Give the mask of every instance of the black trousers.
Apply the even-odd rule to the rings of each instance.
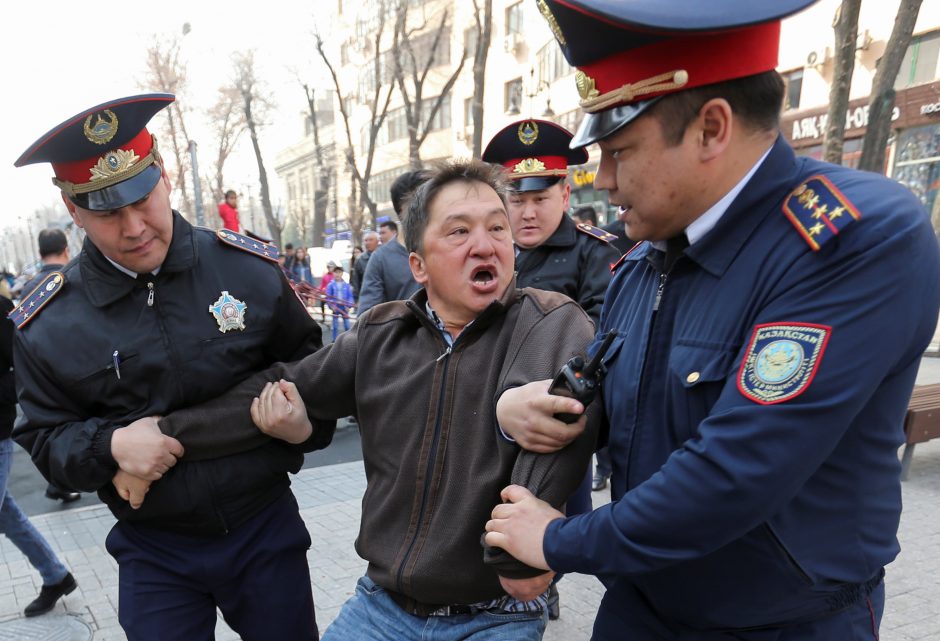
[[[119,620],[130,641],[211,641],[214,637],[218,608],[229,625],[245,641],[271,641],[278,640],[317,641],[319,637],[316,624],[311,584],[306,557],[311,541],[293,495],[289,492],[244,524],[221,538],[200,538],[119,522],[107,536],[107,549],[119,564]]]

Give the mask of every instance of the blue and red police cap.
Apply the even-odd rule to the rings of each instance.
[[[667,94],[753,75],[772,70],[777,66],[781,19],[812,4],[817,0],[775,0],[771,3],[751,0],[721,0],[717,2],[693,2],[679,0],[537,0],[538,6],[570,64],[577,68],[576,83],[585,117],[572,142],[572,147],[582,147],[607,137],[634,119]]]
[[[503,128],[490,140],[482,154],[482,160],[503,166],[514,190],[521,192],[546,189],[566,176],[568,166],[582,164],[588,161],[588,153],[582,149],[570,149],[572,134],[566,129],[549,121],[532,119],[515,122]]]
[[[155,139],[145,127],[155,114],[175,100],[173,94],[153,93],[116,99],[88,109],[64,121],[39,138],[13,164],[18,167],[43,162],[51,163],[55,176],[52,180],[76,205],[89,210],[104,211],[117,209],[136,202],[151,192],[160,178],[162,169]]]

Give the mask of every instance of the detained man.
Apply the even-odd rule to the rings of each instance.
[[[584,476],[595,440],[597,426],[592,407],[572,429],[585,431],[568,447],[548,456],[526,451],[502,435],[496,420],[496,403],[503,391],[553,374],[573,356],[582,354],[594,331],[589,318],[575,302],[560,294],[515,287],[513,268],[513,249],[501,172],[476,160],[443,165],[418,189],[405,220],[411,271],[423,288],[410,299],[380,304],[363,315],[354,327],[312,358],[274,368],[252,378],[216,400],[162,419],[176,430],[202,421],[223,422],[238,430],[256,430],[245,410],[264,433],[293,442],[307,441],[315,431],[307,418],[358,416],[367,481],[356,550],[368,565],[354,592],[323,639],[419,639],[428,627],[438,630],[442,639],[541,639],[547,620],[546,599],[553,573],[530,568],[496,548],[484,548],[481,540],[489,513],[507,483],[519,483],[550,504],[559,508]],[[585,408],[575,400],[556,397],[557,411],[583,412]]]

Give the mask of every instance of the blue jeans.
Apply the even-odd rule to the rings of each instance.
[[[341,319],[344,326],[344,331],[349,331],[350,325],[349,318],[345,316],[341,316],[336,312],[334,311],[332,322],[332,339],[334,343],[339,333],[339,323]]]
[[[405,612],[393,601],[386,591],[367,577],[361,577],[358,582],[354,595],[345,602],[338,616],[323,634],[322,641],[359,641],[365,639],[374,641],[541,641],[547,622],[547,612],[508,613],[501,611],[483,611],[474,615],[460,615],[441,617],[418,617]]]
[[[44,538],[33,526],[6,489],[12,462],[13,443],[10,438],[0,439],[0,529],[28,559],[35,569],[40,573],[44,585],[52,585],[60,582],[68,575],[68,570],[59,560]]]

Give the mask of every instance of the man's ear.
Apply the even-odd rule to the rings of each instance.
[[[734,116],[730,105],[725,98],[715,98],[706,102],[699,111],[697,122],[699,129],[697,133],[700,150],[701,160],[708,161],[720,156],[730,145],[734,121]]]
[[[423,258],[417,252],[411,252],[409,256],[409,266],[416,282],[423,286],[427,284],[428,278],[425,262]]]
[[[60,195],[73,221],[79,228],[83,228],[82,221],[78,215],[76,206],[68,197],[65,193],[60,191]]]

